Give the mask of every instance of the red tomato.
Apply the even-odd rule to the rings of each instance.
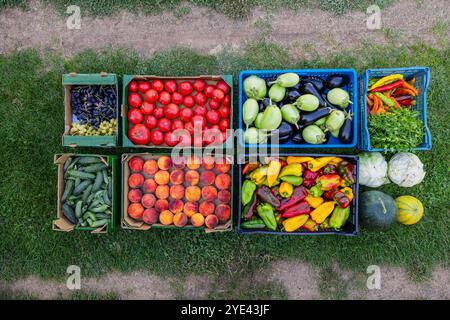
[[[148,143],[150,140],[151,133],[150,131],[145,125],[141,124],[136,124],[128,130],[128,136],[131,141],[135,144],[143,145]]]
[[[180,112],[179,117],[180,115],[180,118],[183,122],[187,122],[191,120],[191,119],[194,114],[194,112],[189,108],[183,108]]]
[[[133,108],[128,111],[127,116],[128,121],[133,124],[137,124],[142,123],[142,122],[144,119],[144,117],[142,113],[139,109]]]
[[[197,115],[205,116],[207,112],[207,110],[206,106],[199,106],[201,105],[194,107],[194,114]]]
[[[190,122],[185,123],[184,129],[188,131],[190,135],[193,135],[194,133],[194,125],[192,121],[188,121]]]
[[[152,115],[148,115],[150,116],[147,116],[144,123],[147,127],[151,129],[156,128],[158,122],[157,118]]]
[[[172,93],[171,101],[174,103],[179,105],[183,103],[184,98],[182,94],[177,92],[173,92],[175,93]]]
[[[200,92],[201,92],[205,89],[206,85],[206,82],[202,79],[197,79],[196,81],[195,79],[193,86],[195,90],[195,91]]]
[[[156,90],[158,92],[160,92],[164,90],[164,84],[162,80],[156,79],[158,80],[153,80],[152,83],[152,88]]]
[[[219,112],[215,110],[209,110],[206,115],[206,119],[209,123],[215,125],[213,124],[218,124],[221,118],[221,116]]]
[[[194,98],[191,96],[185,96],[183,102],[184,106],[188,107],[189,108],[193,107],[195,103]]]
[[[230,96],[231,95],[227,94],[222,101],[223,104],[229,106],[230,104]]]
[[[128,104],[130,107],[137,108],[141,106],[142,102],[142,97],[137,93],[130,93],[128,97]]]
[[[128,88],[130,92],[137,92],[139,87],[138,83],[136,81],[132,80],[128,85]]]
[[[164,134],[160,131],[156,129],[151,134],[151,141],[153,145],[161,145],[163,143],[164,139]]]
[[[194,147],[199,147],[203,146],[203,134],[199,135],[194,135],[193,140]]]
[[[220,130],[219,125],[215,124],[217,125],[213,125],[212,124],[211,129],[216,129]]]
[[[216,88],[221,90],[222,91],[226,94],[228,94],[230,92],[230,88],[228,84],[225,81],[221,80],[217,82],[216,87]]]
[[[208,129],[204,131],[203,140],[205,144],[205,145],[216,144],[216,145],[221,144],[223,143],[223,139],[222,132],[218,129]]]
[[[143,114],[147,115],[151,115],[153,112],[155,108],[155,105],[146,101],[145,100],[142,104],[141,109],[140,109]]]
[[[139,83],[139,92],[144,93],[150,89],[151,87],[150,83],[146,81],[144,81]]]
[[[226,105],[222,105],[222,106],[219,110],[220,115],[224,118],[229,118],[230,116],[230,107]]]
[[[185,132],[180,131],[179,133],[177,132],[179,144],[183,146],[190,146],[192,142],[191,135],[187,130],[182,130]]]
[[[164,85],[165,90],[170,93],[174,93],[177,89],[177,83],[173,80],[168,80]]]
[[[207,85],[209,86],[206,86],[204,91],[205,95],[209,98],[212,97],[212,92],[214,91],[215,87],[211,85]]]
[[[193,86],[190,82],[186,81],[184,81],[180,83],[179,88],[180,93],[184,95],[185,96],[191,94],[193,91]]]
[[[221,89],[214,89],[212,93],[212,99],[218,102],[221,102],[224,98],[225,94],[224,93]]]
[[[219,123],[219,127],[222,132],[224,132],[228,129],[230,128],[230,120],[228,119],[222,119]]]
[[[174,104],[175,103],[170,103],[164,107],[164,113],[166,118],[171,119],[176,119],[179,115],[179,109],[178,105]]]
[[[195,129],[196,125],[200,125],[202,130],[206,125],[206,120],[204,116],[200,115],[195,115],[192,117],[192,121]]]
[[[164,137],[164,141],[167,146],[172,147],[176,146],[178,143],[178,137],[174,134],[171,132],[167,132]]]
[[[160,131],[165,132],[169,132],[171,129],[172,124],[170,120],[166,118],[163,118],[158,121],[158,127]]]
[[[166,105],[170,103],[171,101],[171,96],[169,92],[165,91],[162,91],[159,96],[159,100],[158,100],[160,104]]]
[[[158,107],[154,110],[153,114],[155,118],[160,119],[164,117],[164,108],[160,107]]]
[[[171,130],[173,131],[179,129],[184,129],[184,125],[183,121],[179,120],[181,119],[177,119],[173,121],[172,124]]]
[[[209,107],[212,109],[218,109],[220,107],[221,103],[216,101],[212,99],[209,102]]]
[[[155,103],[158,99],[158,93],[155,89],[151,89],[147,91],[144,96],[145,100],[146,101],[150,103]]]
[[[205,105],[207,98],[202,92],[197,93],[194,97],[194,99],[197,105],[203,105],[201,106]]]

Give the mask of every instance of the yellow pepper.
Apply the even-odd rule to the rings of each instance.
[[[316,208],[318,208],[324,201],[325,200],[321,197],[314,197],[309,194],[305,197],[304,201],[305,200],[311,207]]]
[[[331,214],[333,210],[335,205],[333,201],[327,201],[329,202],[325,202],[311,212],[310,216],[315,222],[320,224],[321,223]]]
[[[308,221],[309,217],[309,215],[305,214],[301,215],[300,215],[290,218],[289,218],[283,221],[282,223],[286,232],[292,232],[297,230]]]
[[[375,82],[375,83],[367,90],[370,91],[376,88],[384,85],[404,78],[402,74],[392,74],[388,76],[386,76],[384,77]]]
[[[302,175],[302,165],[299,163],[291,163],[293,164],[289,164],[282,168],[278,178],[280,178],[284,176],[297,176],[297,177]]]
[[[334,166],[338,166],[343,160],[342,158],[338,157],[332,157],[334,158],[327,163],[327,164],[334,165]]]
[[[271,160],[273,161],[270,161],[267,172],[267,181],[268,187],[272,187],[274,184],[280,172],[281,167],[281,163],[280,162],[276,160]]]
[[[310,161],[308,165],[308,167],[311,171],[315,172],[319,170],[325,166],[336,157],[319,157],[321,158],[316,158]]]
[[[313,158],[311,157],[304,157],[292,156],[288,156],[286,162],[288,163],[286,164],[296,163],[300,163],[307,162],[313,160]]]
[[[255,182],[255,184],[259,185],[263,183],[266,178],[268,170],[268,166],[263,166],[256,169],[250,173],[250,179]]]
[[[340,191],[344,193],[347,198],[351,201],[352,201],[354,196],[353,191],[350,187],[346,187],[340,190]]]
[[[289,183],[284,181],[280,183],[279,190],[280,195],[284,198],[288,198],[292,195],[293,191],[293,185]]]

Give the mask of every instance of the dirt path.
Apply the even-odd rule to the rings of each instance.
[[[366,24],[367,14],[360,12],[351,12],[342,16],[338,16],[319,10],[304,9],[296,13],[285,11],[269,14],[261,10],[254,10],[248,19],[240,21],[233,20],[223,15],[204,8],[191,8],[189,13],[179,18],[168,12],[155,16],[139,16],[123,11],[113,16],[100,18],[82,17],[80,30],[68,30],[64,19],[57,15],[53,8],[44,6],[38,1],[31,1],[29,12],[18,9],[5,9],[0,14],[0,54],[36,47],[45,48],[49,47],[62,52],[67,56],[88,48],[99,49],[107,47],[120,47],[132,49],[144,56],[150,55],[157,51],[178,46],[188,47],[207,53],[214,53],[225,48],[241,50],[249,43],[263,39],[289,46],[292,54],[299,56],[333,53],[341,50],[360,46],[364,42],[386,43],[390,40],[400,43],[412,43],[420,40],[435,46],[439,40],[435,26],[440,25],[440,37],[450,38],[450,32],[448,25],[450,10],[447,0],[435,0],[425,1],[421,4],[407,0],[401,0],[381,12],[382,29],[373,31],[367,29]]]

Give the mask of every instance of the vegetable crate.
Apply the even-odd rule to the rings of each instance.
[[[432,146],[431,139],[431,134],[427,124],[427,114],[426,110],[427,106],[427,91],[429,83],[430,71],[428,67],[408,67],[405,68],[367,69],[361,76],[359,81],[360,91],[360,113],[361,117],[360,128],[359,149],[366,151],[375,151],[382,152],[386,150],[379,148],[375,148],[371,145],[370,136],[368,128],[368,109],[366,97],[367,97],[369,79],[376,77],[382,77],[394,74],[402,74],[406,79],[415,77],[416,81],[415,85],[418,89],[418,93],[415,106],[411,109],[418,111],[424,127],[424,142],[413,150],[430,150]],[[388,149],[387,152],[394,152],[395,150]]]
[[[63,74],[62,83],[64,87],[65,126],[64,133],[62,137],[62,142],[63,146],[74,147],[83,147],[87,146],[98,147],[113,147],[119,145],[119,119],[118,112],[119,108],[118,89],[118,82],[116,74],[113,74],[104,72],[97,74],[78,74],[74,72],[67,74]],[[71,135],[70,131],[74,122],[78,120],[72,111],[71,95],[73,86],[78,86],[80,85],[105,85],[112,86],[115,90],[115,106],[114,104],[116,122],[115,127],[115,135],[109,135],[85,136],[79,135]]]
[[[234,194],[232,159],[225,156],[227,165],[220,165],[216,162],[206,169],[204,158],[194,152],[193,155],[203,161],[199,167],[190,167],[189,156],[183,155],[171,156],[171,152],[158,152],[157,154],[149,153],[131,153],[122,155],[122,193],[121,224],[122,228],[136,230],[165,229],[202,230],[207,233],[228,231],[232,231]],[[228,175],[227,187],[217,187],[220,173]],[[217,193],[209,192],[219,189]],[[165,171],[165,176],[159,172]],[[216,175],[211,175],[212,171]]]
[[[325,81],[326,78],[331,75],[338,75],[347,76],[349,79],[349,83],[341,88],[348,92],[350,101],[352,102],[346,109],[347,111],[351,111],[353,115],[352,126],[352,138],[351,142],[346,144],[342,143],[332,135],[327,143],[319,144],[311,144],[306,142],[299,144],[294,143],[291,141],[277,145],[272,145],[281,148],[315,148],[319,149],[328,148],[354,148],[357,144],[358,120],[358,108],[357,75],[356,71],[353,69],[297,69],[295,70],[249,70],[241,71],[239,77],[239,110],[239,129],[243,130],[245,129],[245,125],[243,121],[243,105],[246,99],[243,86],[244,79],[252,75],[255,75],[265,80],[271,79],[285,73],[296,73],[301,77],[313,77]],[[273,144],[251,144],[245,143],[243,134],[238,138],[240,146],[247,147],[269,147]]]
[[[260,161],[266,157],[285,157],[289,156],[310,157],[316,158],[317,157],[339,157],[347,161],[353,165],[354,171],[353,177],[355,182],[352,186],[353,195],[353,200],[350,206],[350,214],[346,222],[343,226],[341,230],[317,231],[309,231],[301,229],[293,232],[288,232],[264,230],[252,229],[245,229],[241,227],[244,219],[242,217],[243,212],[242,199],[242,192],[239,192],[238,214],[237,229],[240,234],[260,234],[283,235],[331,235],[329,234],[348,236],[355,236],[359,233],[358,210],[358,206],[359,186],[358,182],[359,174],[359,157],[354,155],[314,154],[282,153],[276,155],[258,154],[260,155],[246,155],[244,163],[250,158],[258,156],[258,161]],[[242,163],[238,163],[238,170],[239,180],[238,191],[242,190],[244,179],[242,172],[244,164]]]
[[[87,230],[93,233],[107,233],[113,231],[116,227],[117,223],[116,218],[117,207],[118,203],[117,195],[119,183],[118,161],[118,157],[110,155],[84,154],[64,153],[66,154],[56,154],[54,157],[54,162],[58,167],[57,207],[57,219],[53,221],[53,230],[67,232],[75,230]],[[73,157],[101,157],[101,161],[111,168],[112,181],[111,218],[109,223],[100,227],[90,227],[88,226],[84,227],[75,225],[72,223],[64,216],[62,208],[63,204],[62,199],[65,187],[65,166],[68,160]]]
[[[131,81],[146,81],[150,82],[154,80],[160,80],[165,81],[170,80],[174,80],[178,87],[177,92],[179,92],[179,84],[184,81],[192,82],[196,80],[204,80],[207,86],[210,85],[215,85],[218,81],[222,80],[226,82],[230,88],[229,95],[230,100],[229,103],[230,112],[229,119],[230,124],[228,129],[233,129],[233,79],[232,75],[211,75],[189,76],[184,76],[180,77],[174,76],[137,75],[123,75],[122,102],[121,110],[122,122],[122,142],[124,147],[146,148],[170,151],[173,147],[169,146],[163,141],[161,145],[156,145],[151,142],[147,144],[134,144],[128,136],[128,132],[131,127],[128,118],[128,112],[131,108],[129,104],[128,97],[131,92],[129,89],[129,85]],[[230,146],[234,137],[229,137],[222,145]],[[183,101],[179,105],[180,109],[186,108]],[[158,101],[154,102],[155,107],[162,106]],[[189,106],[193,111],[197,105],[193,103],[193,106]],[[192,147],[203,147],[194,145],[194,139],[192,139]],[[209,111],[209,101],[205,105]],[[180,119],[179,116],[175,119]],[[149,130],[154,132],[154,129]],[[193,93],[198,92],[194,90]]]

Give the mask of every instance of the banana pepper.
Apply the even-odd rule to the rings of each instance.
[[[336,229],[340,229],[345,223],[349,217],[350,213],[350,207],[343,208],[339,207],[336,207],[333,211],[329,221],[329,226],[332,228]]]
[[[324,222],[327,217],[332,213],[335,206],[334,202],[332,201],[327,201],[329,202],[325,202],[311,212],[310,216],[315,222],[320,224],[320,223]]]
[[[281,178],[285,176],[295,176],[300,177],[302,174],[303,168],[301,164],[299,163],[291,163],[293,164],[289,164],[282,168],[280,173],[279,173],[278,177]]]
[[[286,162],[287,160],[287,164],[296,163],[300,163],[307,162],[313,160],[313,158],[311,157],[304,157],[292,156],[288,156]]]
[[[304,200],[312,207],[315,208],[319,207],[324,201],[325,200],[321,197],[313,197],[312,195],[308,194]]]
[[[283,225],[286,232],[293,232],[297,230],[305,224],[309,218],[309,216],[305,214],[306,215],[300,215],[290,218],[287,219],[283,221]]]
[[[280,172],[281,167],[281,163],[277,160],[274,160],[270,161],[267,172],[267,181],[268,187],[272,187],[275,183],[276,180]]]
[[[332,161],[334,157],[318,157],[320,158],[316,158],[308,162],[308,169],[314,172],[318,171],[319,170],[325,166],[331,161]]]

